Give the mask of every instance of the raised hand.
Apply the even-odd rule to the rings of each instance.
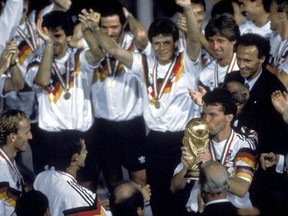
[[[276,90],[278,91],[273,92],[271,96],[271,100],[273,105],[277,111],[278,112],[282,115],[284,114],[284,112],[288,110],[288,94],[285,92],[281,92],[280,90]]]
[[[0,53],[0,75],[2,75],[10,66],[11,55],[8,50],[8,46],[6,42],[6,46],[2,53],[1,55]]]
[[[203,104],[202,97],[207,93],[206,89],[201,86],[198,86],[198,91],[195,91],[191,89],[188,89],[189,93],[189,94],[191,98],[197,105],[202,106],[203,106]]]
[[[12,41],[9,43],[7,43],[8,47],[8,51],[11,56],[10,63],[10,64],[14,64],[18,56],[18,48],[17,43],[16,41]]]
[[[48,43],[52,44],[54,43],[53,38],[53,36],[51,35],[46,27],[42,27],[42,25],[43,19],[41,18],[39,18],[37,22],[37,31],[40,37],[44,40],[46,44]]]
[[[185,33],[189,30],[187,30],[186,17],[184,15],[180,14],[179,15],[177,21],[177,25],[178,29],[184,33]]]
[[[182,7],[190,7],[191,5],[191,0],[176,0],[176,4]]]

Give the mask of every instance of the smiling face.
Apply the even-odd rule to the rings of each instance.
[[[228,63],[231,56],[232,56],[235,42],[234,41],[230,41],[226,38],[225,37],[218,34],[208,38],[208,43],[211,50],[213,52],[213,56],[216,60],[221,61],[227,59],[228,59]]]
[[[22,152],[26,151],[26,149],[28,141],[32,139],[32,134],[30,130],[31,129],[30,125],[30,121],[28,119],[24,119],[19,122],[19,128],[15,136],[14,144],[14,148],[18,151]]]
[[[174,42],[173,39],[174,38],[170,35],[168,36],[160,34],[160,35],[157,36],[152,38],[152,47],[156,57],[157,57],[158,62],[162,65],[165,65],[171,62],[174,55],[175,50],[176,50],[178,45],[178,41]]]
[[[237,57],[237,63],[240,70],[240,73],[242,77],[248,79],[246,80],[250,80],[258,76],[261,70],[263,62],[264,62],[265,58],[259,58],[258,55],[258,50],[256,46],[242,46],[240,45],[237,49],[236,55]]]
[[[113,16],[101,17],[101,28],[105,34],[114,40],[118,43],[120,43],[122,39],[123,33],[124,33],[122,24],[120,23],[120,19],[118,15],[111,15]]]
[[[71,39],[71,36],[69,36],[67,37],[64,31],[61,27],[57,27],[56,30],[52,31],[53,30],[49,30],[49,32],[53,38],[54,43],[53,44],[53,57],[57,59],[63,58],[68,48],[68,43]]]

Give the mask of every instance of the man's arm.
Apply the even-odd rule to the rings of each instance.
[[[24,80],[21,72],[17,64],[16,59],[18,55],[17,41],[13,41],[9,43],[8,44],[8,50],[11,56],[10,63],[10,75],[12,75],[5,80],[4,88],[4,92],[14,91],[15,90],[19,90],[23,88],[24,86]]]
[[[170,185],[170,189],[172,193],[176,193],[177,191],[181,190],[185,187],[187,183],[187,178],[186,180],[185,176],[188,170],[189,162],[188,163],[189,159],[190,161],[191,155],[188,150],[187,147],[183,146],[181,148],[182,152],[182,156],[181,160],[183,165],[183,167],[180,172],[179,172],[175,175],[172,177]]]
[[[40,63],[39,68],[36,75],[34,79],[34,82],[39,85],[44,87],[48,85],[50,81],[51,74],[53,61],[53,42],[54,44],[52,37],[50,36],[46,27],[42,27],[42,18],[40,18],[37,22],[37,30],[40,37],[44,40],[45,44],[45,49]]]
[[[92,32],[91,27],[90,25],[89,27],[90,22],[88,21],[86,17],[90,15],[89,14],[84,8],[79,15],[79,21],[81,22],[82,26],[81,30],[86,41],[88,45],[89,49],[85,54],[85,57],[88,63],[90,64],[94,64],[101,60],[104,56],[104,54],[102,50],[100,48],[97,41]]]
[[[187,28],[187,36],[186,51],[189,57],[192,61],[196,61],[199,56],[201,49],[200,39],[200,35],[201,33],[196,20],[194,13],[192,9],[192,5],[190,0],[176,0],[176,2],[179,6],[183,7],[185,16],[186,16]]]
[[[238,177],[230,177],[229,180],[230,186],[229,184],[229,189],[228,191],[233,194],[237,196],[242,198],[248,191],[250,186],[250,182],[247,181]]]
[[[103,32],[99,26],[99,24],[101,16],[100,14],[95,12],[91,9],[88,17],[87,15],[87,19],[91,22],[92,22],[91,26],[93,26],[92,30],[100,46],[111,55],[118,59],[121,62],[128,68],[130,69],[132,68],[133,58],[133,54],[126,50],[122,48],[114,41],[110,38]]]
[[[125,8],[123,8],[123,11],[127,21],[128,21],[129,27],[135,38],[135,44],[138,50],[141,51],[142,51],[147,47],[148,43],[148,35],[147,31],[143,25]]]

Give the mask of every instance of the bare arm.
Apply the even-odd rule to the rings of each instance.
[[[34,79],[34,82],[39,85],[44,87],[48,85],[50,81],[51,74],[53,61],[53,40],[51,36],[49,34],[47,28],[43,27],[42,29],[42,18],[40,18],[37,22],[37,30],[40,36],[45,42],[45,48],[40,64],[38,71]]]
[[[118,59],[121,62],[128,68],[130,69],[132,68],[133,58],[133,54],[126,50],[122,48],[113,40],[104,33],[99,26],[99,23],[101,15],[97,13],[90,9],[90,13],[87,19],[95,24],[92,30],[100,46],[107,52],[111,55]]]
[[[172,177],[170,185],[170,189],[172,193],[176,193],[177,191],[181,190],[185,187],[187,183],[187,179],[184,177],[186,174],[188,170],[188,161],[190,160],[191,156],[186,146],[182,146],[181,148],[182,152],[182,156],[181,160],[183,164],[183,167],[181,171]]]
[[[148,35],[147,31],[143,25],[125,8],[123,8],[124,16],[125,14],[126,19],[128,22],[130,29],[133,34],[135,38],[135,43],[138,50],[143,51],[146,47],[148,44]]]
[[[189,0],[176,0],[176,2],[179,6],[183,7],[185,16],[186,16],[187,28],[187,38],[186,51],[189,57],[192,61],[196,61],[200,53],[201,49],[200,39],[200,35],[201,33],[199,28],[194,14],[192,8],[191,1]]]
[[[237,196],[242,198],[248,191],[250,186],[250,182],[247,181],[238,177],[231,177],[229,178],[230,186],[228,191],[233,194]]]
[[[89,22],[86,17],[90,14],[84,9],[81,12],[80,16],[79,14],[79,21],[81,22],[82,26],[81,30],[86,41],[89,47],[89,50],[85,53],[85,57],[88,63],[90,64],[94,64],[101,60],[104,56],[104,54],[102,50],[100,48],[97,41],[92,32],[91,27],[90,25],[89,27],[90,22]]]
[[[8,49],[11,56],[10,63],[10,72],[11,76],[5,80],[4,92],[14,91],[15,90],[19,90],[23,88],[24,86],[24,80],[21,72],[17,64],[16,59],[18,55],[17,41],[13,41],[8,44]]]

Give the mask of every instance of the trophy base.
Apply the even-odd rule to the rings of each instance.
[[[199,172],[200,174],[199,170],[188,170],[184,177],[190,180],[199,180]]]

